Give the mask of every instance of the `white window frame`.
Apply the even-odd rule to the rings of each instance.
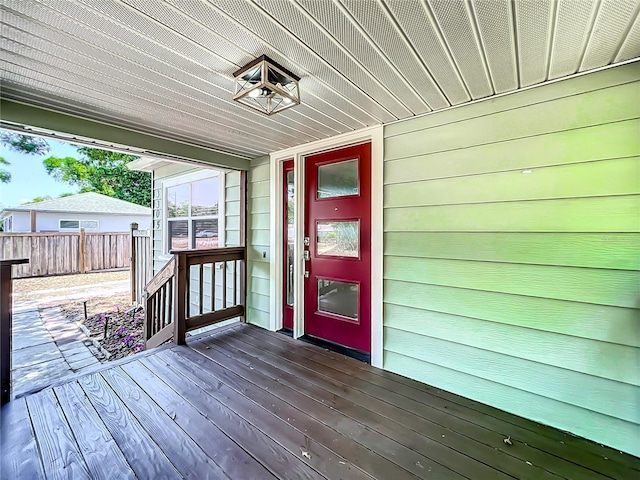
[[[271,253],[270,264],[270,330],[278,330],[282,328],[282,318],[283,302],[282,288],[284,276],[283,267],[284,244],[281,230],[283,223],[283,161],[294,158],[294,185],[296,205],[304,205],[305,200],[304,177],[305,179],[304,165],[306,156],[364,143],[371,143],[371,229],[372,233],[371,246],[371,365],[382,368],[383,362],[383,184],[383,127],[379,125],[275,152],[270,155],[270,249]],[[302,280],[304,271],[303,242],[305,220],[304,215],[304,208],[296,208],[294,218],[295,229],[294,270],[294,324],[293,335],[296,339],[304,334],[304,284]]]
[[[4,217],[3,222],[3,231],[7,233],[9,233],[13,232],[13,219],[14,215],[9,215],[6,217]],[[9,229],[7,229],[7,223],[11,224]]]
[[[167,208],[167,189],[171,187],[203,180],[214,177],[217,172],[219,184],[218,225],[218,246],[223,248],[226,244],[225,200],[226,182],[226,171],[221,169],[208,169],[181,175],[161,180],[161,221],[162,247],[161,258],[171,258],[169,253],[170,247],[168,233],[168,224],[169,220]],[[186,218],[188,222],[189,238],[191,238],[192,220],[195,218],[190,215]],[[189,201],[189,214],[191,207],[191,198]],[[204,218],[210,218],[213,216],[208,216]]]
[[[93,232],[98,232],[100,229],[100,221],[97,219],[80,219],[74,218],[68,219],[62,218],[58,220],[58,232],[79,232],[81,228],[85,228],[85,230]],[[62,228],[61,225],[62,222],[74,222],[72,221],[78,222],[78,228]],[[82,226],[82,222],[96,222],[97,226],[94,230],[93,228],[89,229]]]

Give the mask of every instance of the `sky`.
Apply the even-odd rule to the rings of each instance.
[[[43,163],[43,159],[49,156],[62,157],[72,156],[78,158],[77,152],[74,147],[69,144],[46,139],[52,150],[44,156],[36,155],[29,155],[11,150],[4,145],[0,145],[0,156],[9,161],[11,165],[0,165],[1,169],[11,172],[12,178],[8,184],[0,183],[0,209],[19,205],[30,201],[34,198],[40,196],[50,196],[54,198],[63,193],[77,193],[78,187],[69,185],[58,181],[46,173]]]

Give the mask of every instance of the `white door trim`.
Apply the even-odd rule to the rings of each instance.
[[[371,268],[371,365],[379,367],[383,367],[383,127],[379,125],[371,127],[275,152],[270,155],[270,249],[271,253],[270,266],[270,330],[278,330],[282,328],[283,297],[282,292],[284,252],[283,236],[280,230],[282,226],[284,206],[283,199],[283,161],[293,158],[295,171],[295,248],[294,255],[297,260],[294,264],[295,291],[294,298],[294,339],[304,335],[304,282],[302,281],[304,269],[303,251],[304,221],[304,209],[298,207],[304,205],[304,160],[306,156],[361,143],[371,143]]]

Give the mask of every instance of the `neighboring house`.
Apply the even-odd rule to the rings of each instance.
[[[8,2],[5,18],[9,60],[3,68],[2,123],[17,132],[37,132],[157,158],[130,165],[153,173],[153,248],[156,273],[170,258],[170,249],[247,245],[246,321],[270,330],[289,329],[295,339],[306,334],[369,354],[372,365],[640,456],[640,291],[640,26],[638,1],[369,1],[135,2],[135,7],[119,2],[75,2]],[[299,76],[302,104],[268,117],[235,103],[232,72],[265,53]]]
[[[4,220],[4,231],[8,233],[33,232],[78,232],[82,227],[87,232],[122,232],[129,231],[131,222],[138,223],[140,229],[145,229],[151,227],[151,208],[92,192],[88,192],[40,202],[25,204],[15,207],[5,208],[0,214],[0,218]]]

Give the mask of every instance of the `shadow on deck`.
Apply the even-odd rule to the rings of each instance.
[[[2,478],[44,478],[44,474],[72,478],[126,478],[339,479],[511,479],[635,479],[640,477],[640,460],[573,436],[298,341],[248,325],[236,325],[190,340],[187,346],[155,349],[118,364],[11,402],[2,408]],[[513,445],[503,442],[509,436]]]

